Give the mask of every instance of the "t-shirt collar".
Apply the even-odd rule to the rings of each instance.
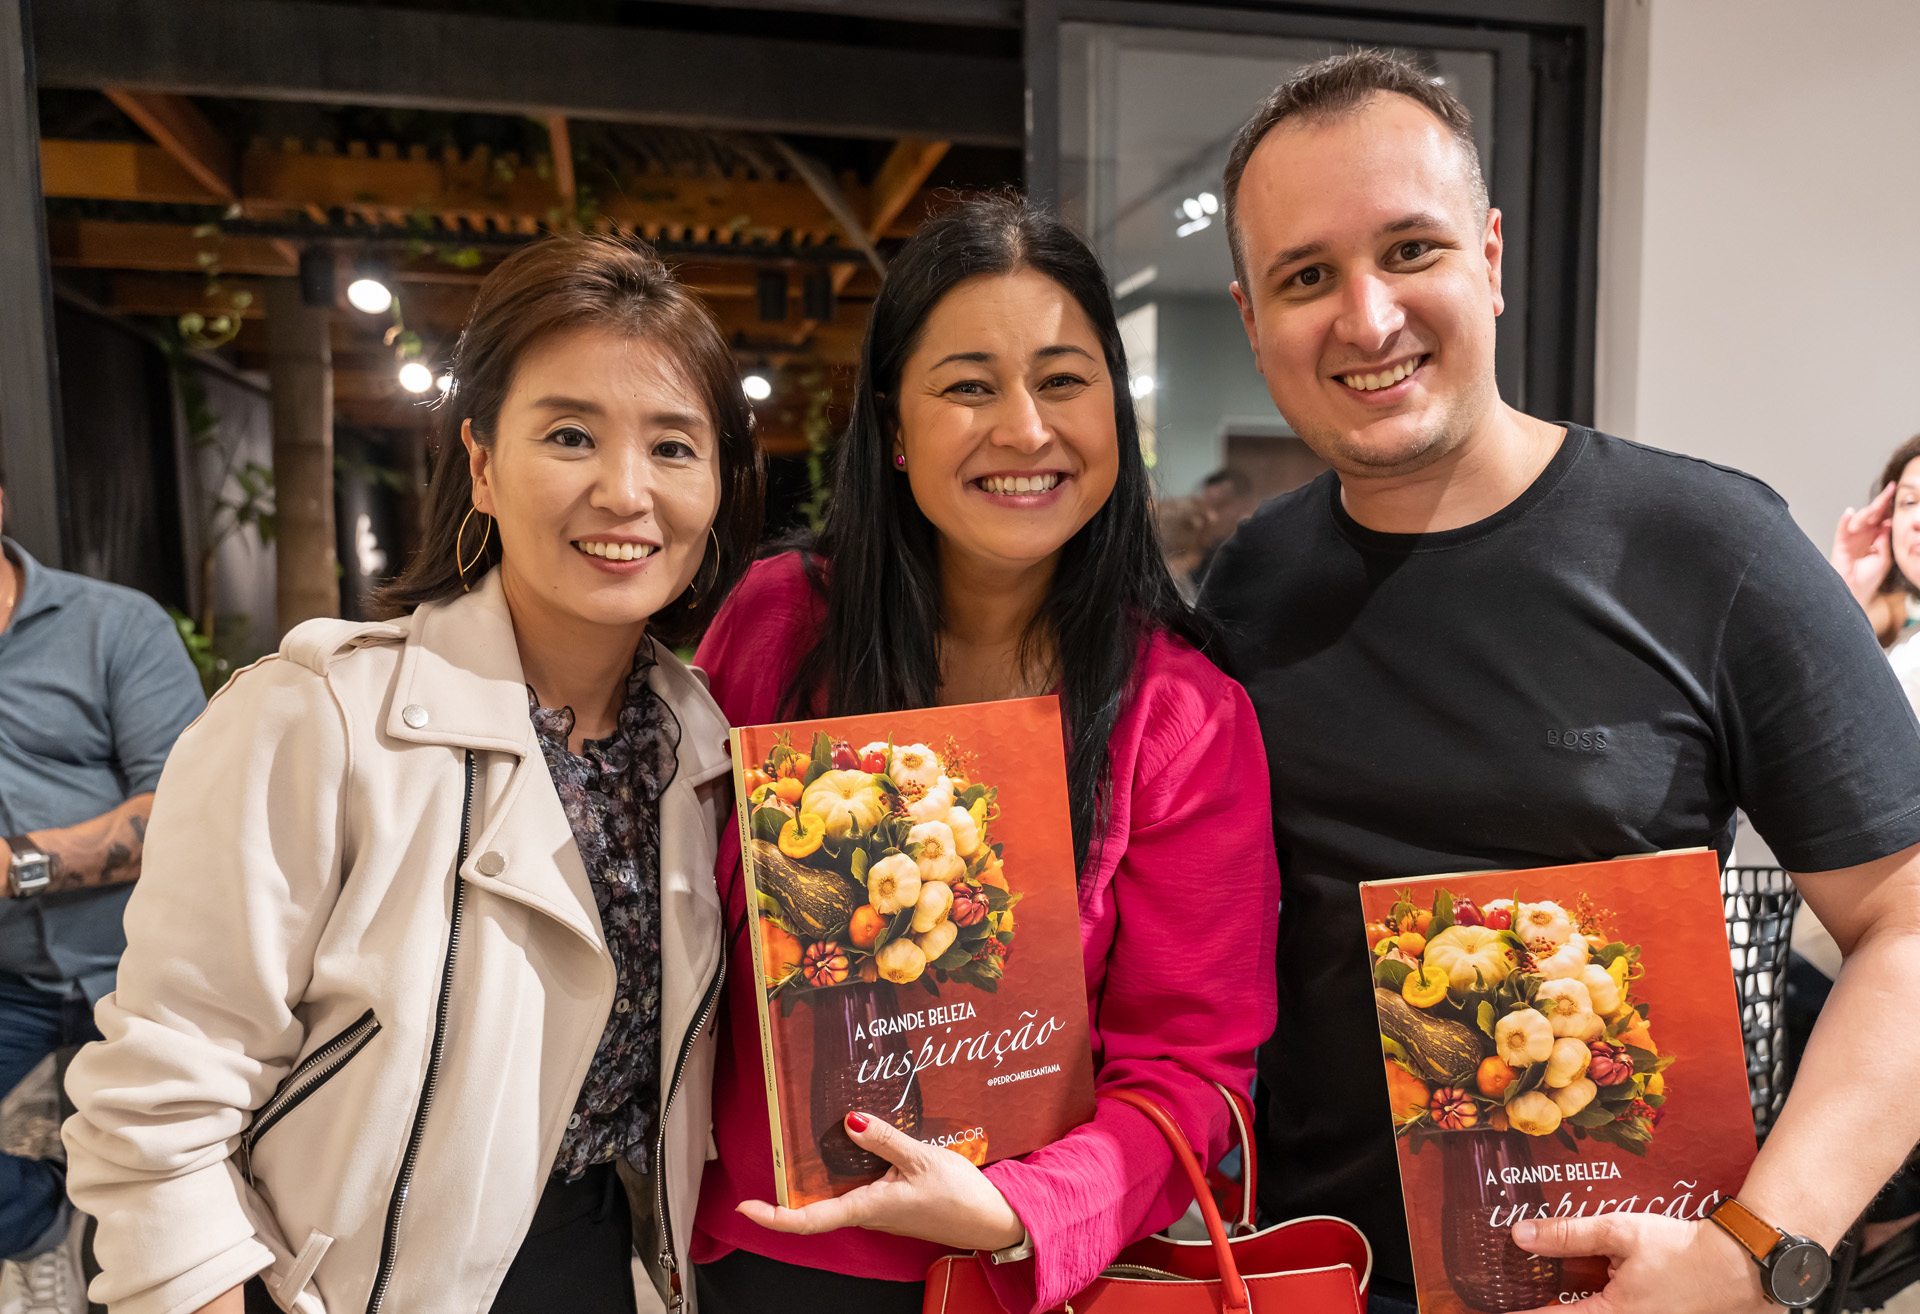
[[[1558,420],[1555,424],[1566,429],[1566,436],[1551,459],[1527,489],[1506,506],[1476,522],[1451,529],[1426,533],[1391,533],[1374,530],[1360,524],[1344,508],[1338,475],[1327,480],[1327,506],[1340,533],[1356,546],[1364,550],[1393,553],[1437,551],[1456,547],[1485,538],[1521,518],[1550,495],[1579,459],[1592,433],[1586,427]]]

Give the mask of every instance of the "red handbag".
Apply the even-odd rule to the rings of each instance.
[[[1257,1174],[1246,1098],[1216,1083],[1231,1109],[1242,1150],[1244,1174],[1239,1213],[1231,1231],[1223,1222],[1202,1168],[1180,1127],[1158,1103],[1139,1092],[1122,1089],[1102,1093],[1136,1108],[1159,1128],[1191,1183],[1209,1240],[1184,1242],[1157,1235],[1132,1244],[1097,1279],[1059,1308],[1066,1314],[1221,1314],[1363,1314],[1372,1256],[1366,1238],[1350,1223],[1334,1217],[1300,1218],[1259,1231],[1252,1230]],[[1003,1314],[985,1276],[985,1261],[977,1254],[943,1256],[928,1271],[922,1314]]]

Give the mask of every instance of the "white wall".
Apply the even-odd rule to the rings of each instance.
[[[1825,550],[1842,507],[1859,504],[1892,448],[1920,430],[1920,2],[1911,0],[1609,0],[1602,171],[1597,422],[1605,430],[1742,468],[1766,480],[1788,499],[1801,526]]]

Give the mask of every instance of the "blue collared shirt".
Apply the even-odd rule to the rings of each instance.
[[[10,539],[1,539],[6,555],[22,568],[22,589],[10,621],[0,636],[0,836],[65,827],[97,817],[132,797],[154,790],[175,738],[206,705],[197,674],[172,621],[158,604],[141,592],[42,566]],[[124,939],[122,915],[132,884],[16,899],[0,897],[0,971],[63,992],[79,986],[91,1001],[112,990]]]

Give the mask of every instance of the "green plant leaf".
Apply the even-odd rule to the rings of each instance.
[[[954,971],[970,963],[972,955],[969,951],[956,945],[947,950],[931,963],[933,967],[949,971]]]
[[[1503,1103],[1509,1105],[1519,1096],[1536,1089],[1543,1083],[1546,1069],[1546,1062],[1536,1062],[1528,1065],[1522,1069],[1519,1076],[1508,1086],[1503,1098]]]
[[[1454,899],[1450,892],[1442,888],[1435,897],[1432,907],[1432,917],[1426,937],[1429,941],[1435,936],[1454,925]]]
[[[1479,1003],[1476,1013],[1476,1021],[1479,1029],[1492,1039],[1495,1035],[1496,1017],[1492,1004],[1484,1000]]]
[[[779,809],[761,807],[755,810],[751,820],[754,837],[770,843],[777,842],[780,831],[788,819],[787,815]]]
[[[1406,963],[1392,959],[1381,959],[1376,964],[1374,971],[1375,980],[1380,986],[1397,992],[1401,990],[1405,981],[1412,973],[1412,968]]]

